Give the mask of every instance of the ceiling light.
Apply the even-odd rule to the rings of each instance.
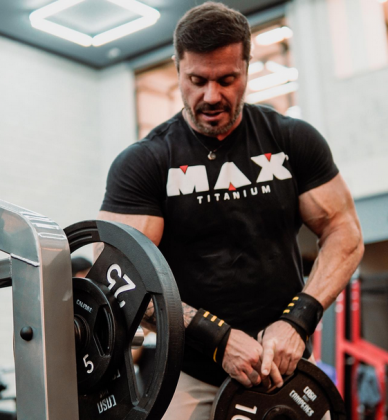
[[[298,70],[295,68],[286,68],[283,70],[278,71],[275,73],[256,78],[252,80],[248,83],[249,88],[255,91],[259,91],[271,88],[280,85],[284,84],[291,81],[296,81],[298,78]]]
[[[246,97],[246,102],[251,103],[259,103],[275,97],[294,92],[298,90],[298,83],[294,82],[289,83],[259,92],[252,93]]]
[[[92,45],[96,47],[100,46],[143,29],[152,25],[159,19],[160,14],[157,10],[142,3],[136,0],[106,0],[108,1],[141,16],[141,17],[132,21],[96,35],[93,37],[83,33],[55,23],[45,19],[87,0],[58,0],[31,13],[30,18],[31,25],[35,28],[78,44],[82,46],[88,47]]]
[[[76,5],[86,0],[58,0],[43,7],[35,11],[30,14],[30,19],[31,21],[39,19],[44,19]]]
[[[93,41],[92,42],[93,46],[98,47],[133,33],[141,30],[154,24],[157,19],[155,20],[143,17],[136,20],[112,29],[97,35],[93,37]]]
[[[92,37],[83,33],[79,32],[47,20],[43,19],[32,19],[31,22],[32,27],[53,35],[80,45],[86,47],[92,46]]]
[[[255,39],[257,44],[260,45],[265,46],[280,42],[286,39],[288,39],[292,37],[293,33],[291,29],[285,26],[278,28],[257,35]]]
[[[135,0],[106,0],[111,3],[115,4],[132,12],[143,16],[147,16],[150,17],[151,15],[157,18],[159,18],[160,15],[158,11],[149,6],[145,5],[145,4]]]
[[[256,62],[249,64],[248,73],[249,75],[261,72],[264,68],[264,66],[263,62],[259,61]]]

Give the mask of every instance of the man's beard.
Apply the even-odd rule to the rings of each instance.
[[[185,99],[183,99],[184,104],[184,108],[193,123],[200,133],[210,136],[215,136],[226,133],[232,128],[239,116],[242,110],[244,103],[243,97],[242,98],[230,120],[226,125],[220,127],[216,125],[212,127],[205,125],[198,121],[195,115]],[[196,112],[216,110],[221,110],[230,113],[230,106],[220,106],[220,104],[213,105],[205,104],[196,109]],[[216,121],[215,124],[219,124]]]

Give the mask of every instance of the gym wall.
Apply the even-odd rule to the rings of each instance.
[[[0,195],[1,199],[38,212],[54,220],[63,228],[77,221],[96,218],[104,194],[106,175],[113,158],[130,143],[136,140],[134,117],[133,90],[133,75],[126,65],[118,65],[103,71],[98,71],[46,52],[0,37],[0,142],[1,146],[0,161]],[[13,365],[12,336],[12,314],[10,290],[0,289],[0,366]]]
[[[294,0],[289,3],[287,16],[295,34],[290,42],[296,66],[299,71],[299,90],[297,94],[297,102],[302,111],[302,118],[313,124],[327,138],[335,159],[355,198],[388,192],[388,141],[388,126],[386,120],[388,109],[388,99],[386,93],[388,82],[388,47],[387,38],[388,4],[365,0],[356,1],[336,0]]]

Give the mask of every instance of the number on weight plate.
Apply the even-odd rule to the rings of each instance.
[[[257,412],[257,407],[255,406],[252,408],[247,407],[236,403],[235,408],[238,410],[253,414],[256,414]],[[234,416],[233,416],[231,420],[251,420],[250,417],[245,416],[245,415],[238,414]]]
[[[113,271],[117,271],[119,277],[124,279],[126,281],[127,285],[119,287],[114,295],[117,300],[119,294],[136,288],[136,286],[125,273],[122,277],[122,272],[121,268],[118,264],[114,264],[109,267],[107,274],[107,279],[109,283],[108,287],[110,291],[114,286],[116,284],[116,280],[113,279],[111,275]],[[123,299],[119,304],[121,308],[127,303]]]
[[[86,367],[90,366],[90,368],[86,371],[89,375],[94,369],[94,365],[92,361],[88,361],[86,360],[89,356],[87,353],[83,358],[83,359],[85,366]]]
[[[241,411],[243,411],[249,413],[256,414],[257,412],[257,407],[255,406],[252,408],[247,407],[236,403],[235,408]]]

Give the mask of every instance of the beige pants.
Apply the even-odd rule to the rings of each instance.
[[[169,407],[162,420],[209,420],[212,406],[218,387],[205,383],[181,372],[177,388]]]

